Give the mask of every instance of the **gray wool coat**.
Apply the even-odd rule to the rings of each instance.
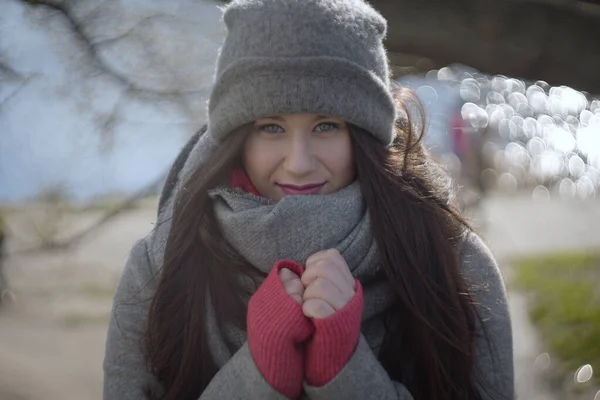
[[[152,255],[152,249],[158,241],[163,243],[167,239],[156,235],[167,233],[159,230],[138,242],[133,248],[116,291],[108,332],[104,365],[104,400],[145,400],[143,389],[148,387],[160,390],[160,386],[155,377],[148,371],[141,340],[146,328],[148,308],[156,288],[160,271]],[[499,269],[489,249],[477,235],[470,233],[464,236],[459,251],[464,273],[470,284],[484,289],[475,292],[474,298],[485,327],[481,332],[487,332],[490,345],[484,339],[478,339],[476,345],[476,366],[478,375],[482,378],[484,387],[481,392],[484,399],[514,399],[514,387],[513,351],[511,325],[504,284]],[[302,398],[316,400],[362,400],[366,399],[389,400],[408,400],[413,398],[404,385],[391,379],[377,359],[378,348],[371,348],[364,335],[383,337],[384,331],[381,325],[366,321],[361,328],[363,334],[353,355],[345,367],[333,380],[323,387],[312,387],[305,385]],[[238,399],[285,400],[284,396],[273,389],[265,380],[256,366],[246,343],[240,347],[220,370],[199,398],[203,400],[224,399]],[[163,208],[166,200],[172,195],[178,179],[177,171],[181,168],[193,147],[197,145],[198,137],[194,137],[184,149],[173,167],[173,172],[167,180],[159,208]]]

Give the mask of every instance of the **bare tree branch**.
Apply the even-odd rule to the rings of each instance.
[[[120,35],[113,37],[113,38],[96,41],[93,43],[95,46],[112,44],[125,38],[129,36],[136,30],[145,25],[145,24],[154,20],[165,18],[171,18],[176,19],[177,17],[168,14],[162,13],[150,15],[139,20],[135,25],[125,32]]]
[[[0,76],[7,78],[5,79],[14,80],[20,80],[25,78],[21,75],[21,74],[16,71],[5,61],[1,59],[0,60]]]
[[[73,14],[65,2],[58,0],[22,0],[27,4],[35,6],[45,6],[57,11],[65,17],[77,39],[84,44],[92,58],[98,67],[110,75],[122,84],[129,90],[133,92],[147,93],[171,96],[189,93],[199,93],[199,90],[188,90],[184,91],[178,90],[158,90],[141,86],[131,81],[128,77],[106,64],[98,54],[97,46],[103,42],[95,42],[85,31],[82,25]],[[140,22],[148,19],[146,18]]]
[[[0,100],[0,109],[3,107],[13,98],[34,79],[39,75],[33,75],[28,77],[23,79],[23,80],[13,92],[6,97],[4,99]]]
[[[86,229],[74,235],[70,238],[61,242],[56,245],[56,249],[63,249],[74,246],[82,242],[85,238],[110,221],[115,217],[128,210],[142,199],[153,193],[157,188],[165,179],[168,173],[160,174],[159,178],[151,182],[138,191],[125,198],[121,203],[102,217],[92,225]]]
[[[143,199],[155,192],[157,188],[161,185],[168,175],[168,171],[162,174],[156,179],[145,186],[136,192],[125,198],[122,202],[106,213],[90,226],[86,228],[66,239],[61,241],[53,242],[46,246],[38,246],[17,250],[6,254],[8,257],[17,255],[26,254],[38,253],[42,251],[62,251],[78,245],[97,230],[111,221],[117,216],[131,209],[136,204]]]
[[[167,79],[172,85],[164,90],[144,85],[143,81],[139,82],[128,75],[111,66],[101,55],[101,48],[118,40],[122,40],[150,21],[157,19],[178,17],[165,13],[156,14],[142,19],[126,33],[116,38],[102,41],[97,40],[85,29],[86,23],[100,16],[102,7],[97,6],[82,17],[75,15],[68,2],[60,0],[20,0],[29,5],[37,7],[46,7],[61,15],[66,21],[76,40],[80,42],[90,58],[98,73],[105,73],[121,85],[124,89],[123,95],[128,94],[136,98],[154,98],[168,101],[175,105],[186,117],[191,122],[195,121],[199,123],[198,119],[199,111],[188,97],[206,93],[204,89],[186,89],[186,86],[181,84],[177,71],[173,71],[164,60],[151,53],[147,46],[139,46],[147,52],[147,58],[157,60],[153,65],[162,67]],[[100,126],[109,126],[113,122],[118,110],[115,108],[103,122]],[[142,41],[145,37],[139,36]]]

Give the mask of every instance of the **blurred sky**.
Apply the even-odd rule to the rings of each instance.
[[[22,1],[2,0],[0,18],[0,163],[0,201],[19,201],[36,195],[39,191],[58,185],[64,187],[68,195],[81,200],[113,192],[129,192],[138,189],[163,174],[189,136],[201,126],[218,47],[224,32],[216,2],[179,0],[167,2],[145,2],[133,1],[98,3],[92,0],[76,2],[71,16],[83,22],[83,31],[93,48],[73,34],[72,24],[62,13],[45,6],[33,7]]]
[[[70,16],[46,6],[34,6],[18,0],[0,0],[2,9],[0,16],[0,201],[22,201],[52,187],[62,187],[71,198],[85,201],[101,195],[127,193],[137,190],[163,175],[185,142],[205,121],[207,97],[212,83],[215,59],[225,32],[217,2],[212,0],[175,0],[168,2],[144,2],[140,1],[100,2],[85,0],[69,3]],[[474,135],[489,128],[493,130],[494,144],[484,149],[504,175],[505,182],[517,182],[523,174],[534,174],[540,183],[556,185],[564,193],[596,193],[600,188],[600,102],[568,87],[556,87],[499,76],[491,77],[465,67],[453,66],[419,76],[406,76],[399,83],[413,89],[426,107],[428,126],[426,141],[435,151],[445,153],[453,148],[451,118],[460,114]],[[73,22],[82,27],[80,38],[74,33]]]

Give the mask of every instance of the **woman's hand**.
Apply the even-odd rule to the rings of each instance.
[[[304,315],[309,318],[322,319],[330,316],[347,305],[355,294],[356,286],[356,282],[352,275],[346,262],[339,252],[334,249],[330,249],[313,254],[306,260],[306,268],[301,278],[301,282],[305,288],[302,298],[303,302],[301,302]],[[300,293],[294,285],[294,296]]]

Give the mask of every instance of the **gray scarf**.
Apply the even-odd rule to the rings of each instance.
[[[214,201],[215,213],[225,238],[232,247],[255,267],[267,274],[277,260],[289,259],[303,264],[309,256],[319,251],[332,248],[337,249],[345,259],[354,277],[360,280],[364,287],[365,305],[363,313],[363,322],[371,319],[386,309],[394,299],[389,283],[376,279],[379,266],[377,248],[371,233],[370,217],[360,191],[360,185],[356,182],[331,195],[299,196],[286,197],[276,204],[264,198],[238,190],[222,187],[213,190],[209,193]],[[208,332],[218,365],[224,365],[232,355],[226,346],[217,328],[214,313],[209,312]],[[237,348],[247,340],[245,333],[233,327],[228,327],[224,333]]]
[[[290,259],[303,264],[308,256],[325,249],[336,248],[345,259],[355,278],[361,281],[364,292],[364,303],[362,332],[374,352],[381,343],[382,320],[381,315],[393,302],[395,297],[389,283],[382,279],[377,279],[379,264],[378,250],[371,234],[371,220],[357,181],[347,187],[333,194],[322,196],[294,196],[288,197],[275,204],[264,198],[224,186],[211,190],[210,194],[215,203],[215,213],[225,237],[231,246],[257,268],[266,273],[277,260]],[[159,216],[152,243],[151,255],[154,265],[162,265],[177,195],[183,188],[184,183],[217,146],[208,131],[198,141],[191,151],[179,175],[177,184]],[[242,346],[247,339],[246,333],[234,327],[227,327],[222,334],[218,328],[213,310],[209,303],[207,331],[213,356],[218,365],[223,366],[233,355],[223,335],[237,348]]]

